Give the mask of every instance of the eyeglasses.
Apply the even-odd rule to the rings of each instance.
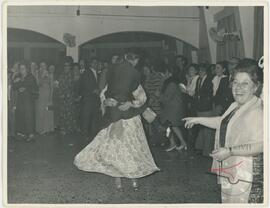
[[[252,84],[251,82],[242,82],[240,83],[236,81],[233,81],[232,83],[232,87],[237,88],[235,87],[240,87],[241,89],[245,89],[249,88]]]

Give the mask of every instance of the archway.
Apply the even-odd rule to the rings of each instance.
[[[194,46],[179,39],[165,34],[149,32],[141,31],[130,31],[126,32],[120,32],[108,34],[91,40],[84,43],[79,46],[79,59],[88,59],[92,56],[95,56],[105,61],[108,61],[112,55],[124,53],[127,48],[135,47],[143,50],[145,55],[149,58],[155,62],[163,56],[167,56],[170,60],[177,54],[183,54],[187,57],[190,62],[194,60],[193,54],[196,54],[198,49]]]
[[[16,61],[24,60],[33,61],[39,63],[42,61],[44,61],[50,64],[57,64],[63,55],[64,56],[66,53],[66,46],[62,43],[46,35],[36,32],[29,30],[20,29],[14,28],[8,28],[7,32],[8,42],[7,47],[8,45],[8,64],[12,64]]]

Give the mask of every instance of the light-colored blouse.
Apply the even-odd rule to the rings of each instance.
[[[189,78],[188,81],[186,88],[187,90],[188,95],[192,96],[191,97],[195,95],[196,85],[197,81],[199,77],[199,75],[195,75],[195,76]]]
[[[222,169],[220,168],[221,163],[213,159],[212,172],[218,173],[222,175],[230,178],[235,184],[230,183],[228,179],[223,177],[218,178],[222,188],[222,202],[225,203],[239,203],[237,202],[247,203],[249,194],[251,189],[251,183],[249,183],[253,181],[253,156],[230,156],[230,157],[222,161]],[[225,142],[225,147],[230,147],[242,145],[244,146],[249,145],[260,142],[263,142],[263,104],[261,99],[255,96],[252,99],[238,109],[229,122],[227,128]],[[216,131],[215,142],[215,149],[219,149],[219,138],[221,121],[231,112],[239,106],[235,101],[222,116],[219,126]],[[238,180],[243,180],[249,182],[242,182]],[[225,172],[220,170],[227,170]]]

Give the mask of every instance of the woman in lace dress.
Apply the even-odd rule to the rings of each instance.
[[[107,106],[105,115],[104,116],[104,128],[96,136],[92,142],[76,155],[74,163],[79,169],[85,171],[102,173],[114,177],[115,179],[117,189],[121,189],[121,178],[127,178],[131,179],[134,190],[138,190],[138,184],[137,179],[151,174],[154,172],[159,170],[154,161],[147,142],[139,113],[139,109],[146,101],[146,95],[140,84],[134,85],[134,76],[127,76],[132,74],[136,76],[136,71],[134,68],[137,62],[137,58],[132,55],[131,57],[126,57],[126,60],[113,70],[112,74],[109,75],[108,85],[103,97],[103,104]],[[120,89],[126,92],[117,92],[119,82],[113,82],[113,78],[117,77],[117,73],[124,72],[121,70],[128,70],[121,74],[130,82],[122,83],[124,82],[119,83],[127,86]],[[126,99],[133,96],[132,100]],[[135,85],[136,89],[132,89]],[[131,87],[130,83],[133,83]],[[126,97],[122,95],[127,95]]]

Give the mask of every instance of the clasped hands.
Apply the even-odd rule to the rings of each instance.
[[[223,147],[213,150],[211,154],[209,154],[212,158],[218,161],[222,161],[230,157],[231,156],[231,152],[230,149],[225,147]]]
[[[119,103],[118,101],[112,98],[107,98],[104,102],[104,104],[105,106],[114,107],[118,105]],[[129,109],[131,106],[132,108],[132,103],[130,102],[125,102],[123,103],[118,106],[118,109],[121,111],[125,111]]]

